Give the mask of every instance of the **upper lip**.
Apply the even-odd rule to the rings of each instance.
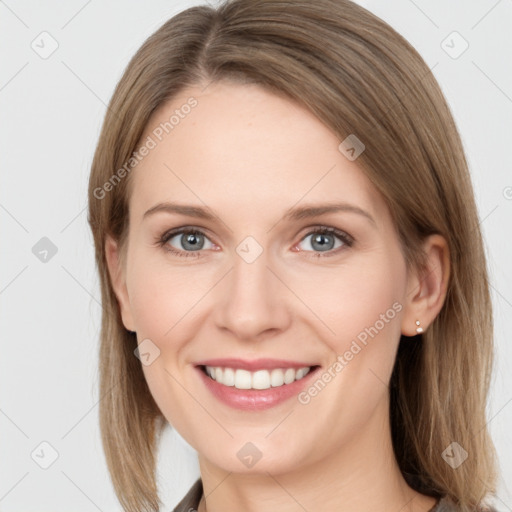
[[[201,361],[196,363],[196,366],[228,367],[235,369],[243,369],[249,371],[253,371],[266,369],[269,370],[279,368],[292,368],[297,369],[307,367],[318,366],[316,365],[305,362],[301,362],[279,359],[262,358],[253,360],[245,360],[237,358],[218,358]]]

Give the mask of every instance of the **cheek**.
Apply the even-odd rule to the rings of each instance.
[[[190,396],[183,385],[185,368],[187,359],[186,352],[197,330],[198,320],[196,316],[200,311],[200,301],[207,291],[206,285],[200,285],[192,271],[169,266],[162,258],[157,258],[140,250],[140,254],[133,253],[128,271],[127,282],[131,308],[137,332],[138,343],[148,339],[160,350],[151,364],[141,366],[152,396],[166,418],[179,432],[186,433],[190,428],[188,422],[195,413],[201,418],[201,411],[193,413],[190,409]],[[182,413],[186,410],[190,410],[187,416]]]
[[[208,289],[196,279],[193,272],[185,268],[181,269],[167,265],[161,259],[157,260],[141,252],[140,254],[134,254],[128,278],[128,290],[130,297],[130,305],[139,337],[149,338],[162,349],[187,338],[187,333],[183,331],[194,318],[194,314],[199,310],[198,304]]]
[[[399,254],[394,254],[390,251],[389,255],[382,255],[378,258],[367,259],[356,265],[348,265],[329,272],[305,275],[300,279],[300,295],[307,298],[307,305],[323,323],[322,332],[326,333],[323,339],[332,351],[332,358],[346,353],[352,369],[368,366],[380,368],[385,374],[392,365],[401,330],[401,314],[403,304],[405,285],[405,266]]]
[[[360,267],[355,265],[331,273],[324,279],[309,277],[301,285],[302,293],[306,295],[314,283],[321,292],[314,295],[310,293],[308,305],[330,329],[321,328],[325,335],[321,341],[330,348],[329,360],[324,371],[318,378],[321,382],[316,381],[300,395],[300,402],[310,414],[331,427],[324,437],[326,445],[345,442],[368,422],[377,407],[381,407],[387,396],[387,386],[394,364],[396,351],[400,337],[403,294],[405,287],[405,266],[401,266],[401,259],[387,258]],[[340,411],[346,412],[340,421]]]

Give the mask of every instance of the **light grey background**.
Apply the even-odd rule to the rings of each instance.
[[[0,320],[1,324],[0,417],[0,510],[4,512],[25,511],[120,511],[106,469],[98,428],[97,350],[101,310],[91,237],[87,223],[86,193],[89,170],[107,103],[129,59],[146,38],[173,14],[200,2],[155,0],[150,3],[127,1],[14,2],[0,0],[0,101],[1,111],[0,134],[1,176],[0,199]],[[512,352],[509,335],[512,329],[512,248],[510,242],[512,218],[512,158],[510,154],[512,117],[512,2],[508,0],[457,1],[361,0],[361,4],[395,27],[418,49],[439,81],[461,131],[470,166],[489,259],[496,324],[496,366],[488,412],[489,423],[503,469],[497,504],[499,511],[512,510]],[[159,470],[164,510],[171,510],[199,475],[195,452],[182,438],[168,428],[161,451]],[[32,251],[43,236],[52,241],[58,251],[43,263]],[[39,55],[50,50],[53,39],[59,46],[47,59]],[[47,470],[39,466],[50,462],[54,449],[59,456]],[[465,40],[469,46],[460,56]]]

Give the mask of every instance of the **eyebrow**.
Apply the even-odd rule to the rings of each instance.
[[[315,217],[330,213],[343,212],[355,213],[365,217],[375,226],[377,226],[376,221],[369,212],[355,205],[348,203],[334,203],[330,204],[316,204],[308,206],[291,208],[284,213],[283,220],[294,221]],[[157,204],[146,211],[143,216],[143,219],[160,212],[179,214],[186,216],[212,221],[218,217],[211,213],[206,208],[169,202],[163,202]]]

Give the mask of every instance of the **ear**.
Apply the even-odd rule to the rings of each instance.
[[[118,242],[109,235],[106,236],[105,251],[106,259],[111,281],[120,309],[123,324],[127,330],[135,332],[135,330],[127,288],[126,284],[124,268],[122,266]]]
[[[428,236],[423,245],[426,256],[426,268],[421,271],[417,270],[409,275],[404,310],[401,327],[403,336],[416,336],[417,320],[424,332],[440,312],[445,300],[450,272],[450,262],[448,244],[443,236],[435,234]]]

